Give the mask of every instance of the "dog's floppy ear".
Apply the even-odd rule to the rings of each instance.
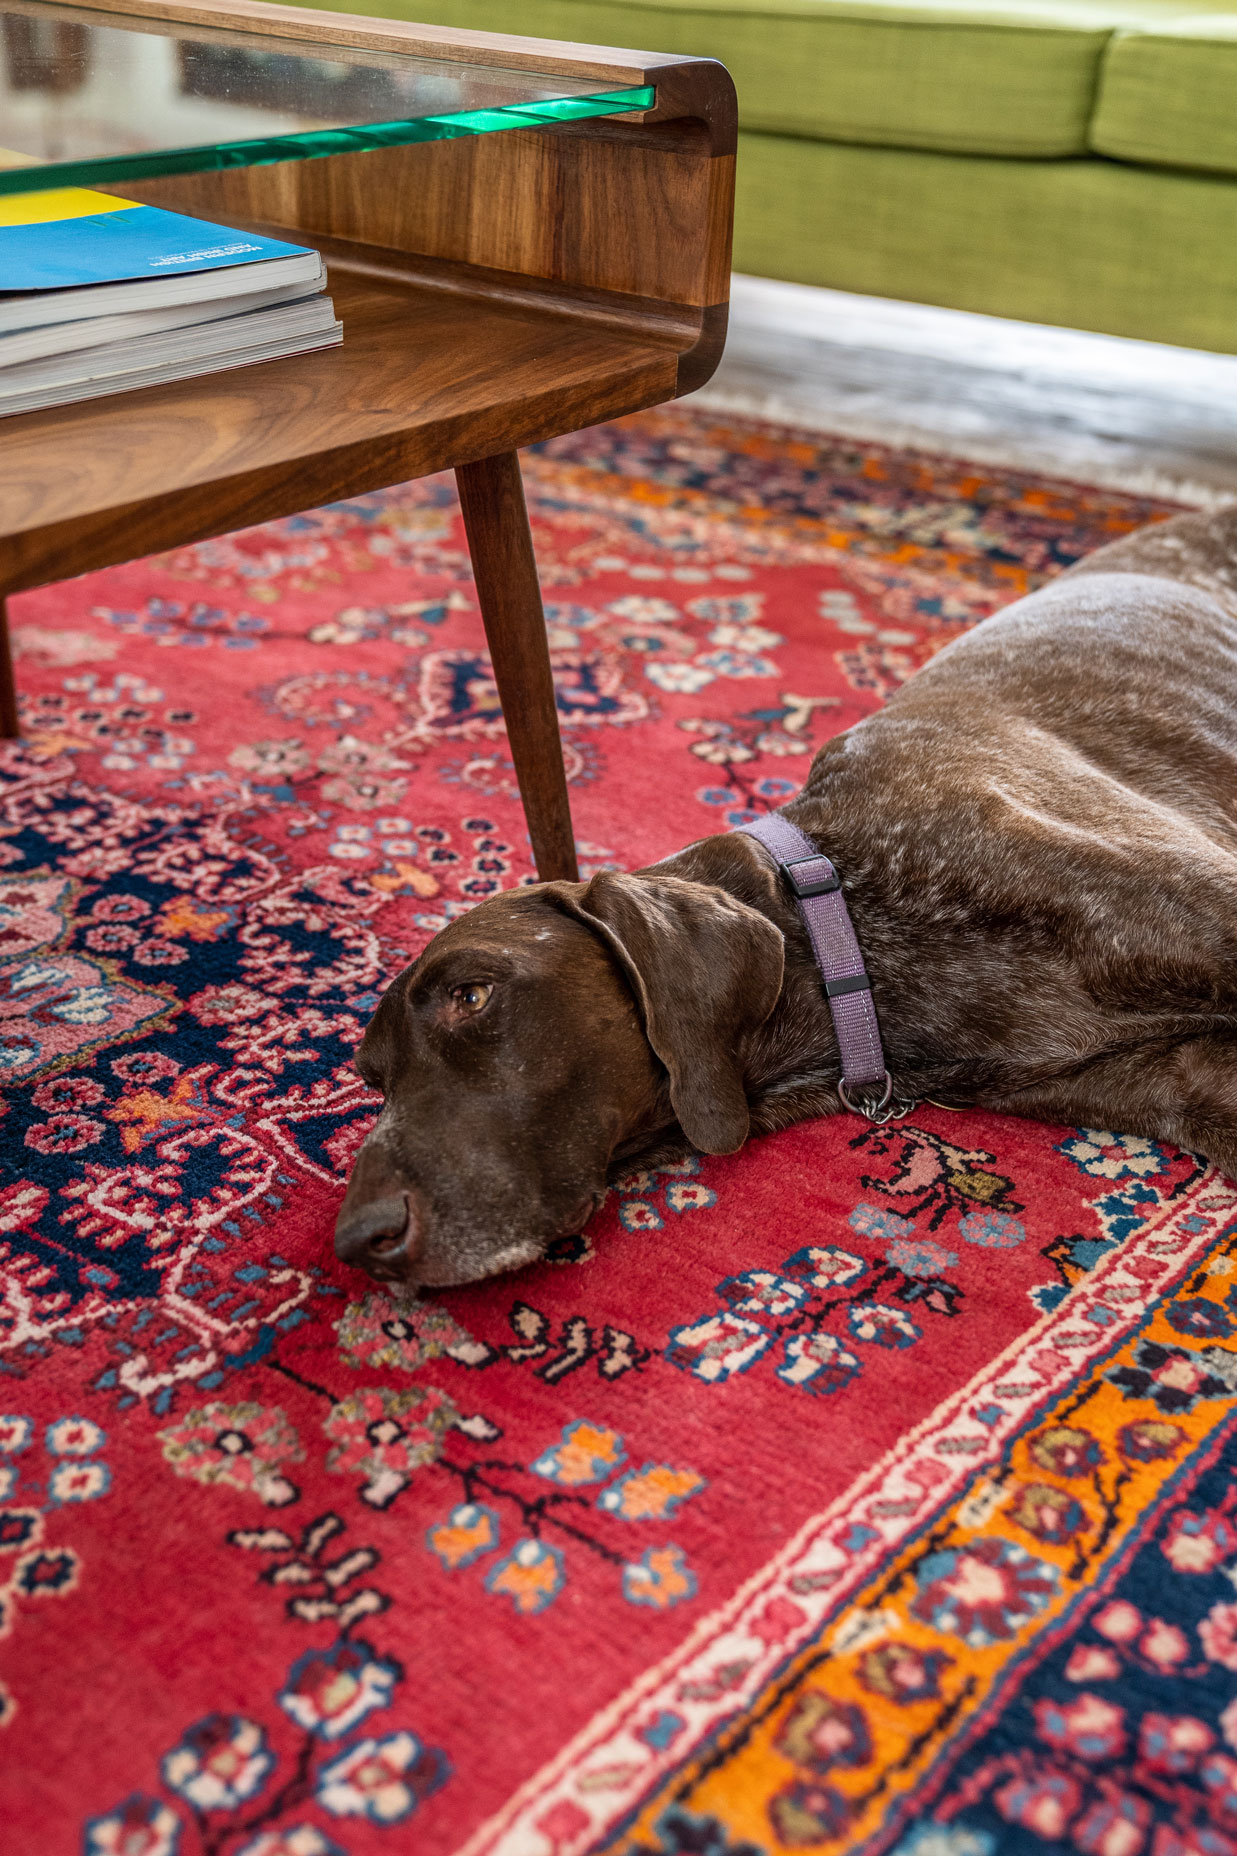
[[[632,986],[652,1049],[668,1071],[672,1106],[687,1138],[703,1153],[729,1153],[740,1147],[750,1131],[750,1116],[742,1081],[741,1043],[768,1018],[782,989],[784,939],[774,924],[756,910],[711,885],[668,876],[600,872],[585,886],[552,884],[546,887],[558,904],[599,935],[611,949]]]

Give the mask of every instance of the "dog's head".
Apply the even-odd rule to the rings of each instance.
[[[552,883],[496,896],[444,930],[386,991],[358,1049],[357,1067],[386,1100],[377,1123],[360,1150],[335,1229],[336,1254],[382,1280],[438,1286],[474,1280],[537,1260],[556,1236],[577,1232],[600,1201],[615,1154],[678,1126],[689,1143],[705,1153],[731,1152],[750,1131],[743,1077],[744,1045],[773,1010],[782,980],[783,936],[764,914],[711,885],[652,872],[634,875],[602,873],[587,883]]]

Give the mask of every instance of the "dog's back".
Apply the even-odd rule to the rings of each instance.
[[[1112,547],[948,645],[879,711],[820,750],[793,816],[835,858],[873,964],[896,972],[913,1021],[932,1024],[937,1041],[966,1045],[973,1073],[987,1061],[1006,1075],[1077,1050],[1237,1024],[1237,594],[1216,569],[1237,576],[1237,517],[1186,517]],[[1171,563],[1191,565],[1195,580],[1165,573]]]
[[[1181,582],[1210,595],[1220,606],[1237,616],[1237,504],[1211,513],[1194,513],[1144,527],[1086,556],[1059,577],[1059,583],[1068,583],[1093,573],[1132,573]]]
[[[1103,798],[1103,813],[1084,821],[1115,834],[1124,828],[1159,838],[1195,828],[1237,853],[1237,509],[1210,516],[1190,515],[1141,531],[1093,554],[1038,592],[1010,606],[945,649],[890,705],[890,714],[925,713],[943,700],[954,708],[974,702],[979,732],[998,749],[1002,737],[1022,740],[1018,784],[1026,798],[1041,772],[1051,780],[1057,805],[1069,812],[1071,792],[1087,808]]]

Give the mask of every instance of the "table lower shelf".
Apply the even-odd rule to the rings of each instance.
[[[675,393],[678,353],[672,344],[597,321],[364,274],[334,266],[329,285],[345,331],[339,348],[0,421],[0,595],[507,451],[656,403]]]

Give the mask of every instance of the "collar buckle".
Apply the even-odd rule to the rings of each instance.
[[[840,890],[841,880],[829,859],[820,854],[782,862],[780,866],[797,899],[801,901]]]

